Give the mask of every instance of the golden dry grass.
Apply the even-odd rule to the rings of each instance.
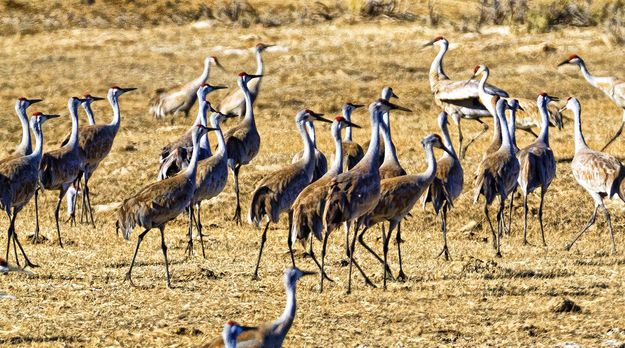
[[[242,168],[242,196],[245,209],[256,180],[289,161],[300,148],[292,121],[296,111],[304,106],[332,115],[347,101],[369,103],[384,85],[391,85],[412,114],[393,115],[393,131],[401,162],[411,174],[424,169],[420,138],[436,130],[436,111],[428,85],[427,72],[435,51],[418,47],[439,33],[417,25],[385,22],[253,29],[169,27],[135,30],[75,29],[3,39],[0,102],[4,109],[0,134],[2,148],[8,153],[19,140],[19,128],[13,110],[14,99],[20,95],[47,99],[31,109],[66,114],[66,97],[88,91],[101,96],[112,83],[140,89],[121,98],[122,128],[111,153],[91,180],[97,227],[61,225],[66,249],[57,246],[52,216],[57,193],[47,191],[40,200],[43,232],[51,241],[41,245],[24,244],[32,260],[41,265],[32,275],[14,274],[0,277],[0,290],[16,295],[16,300],[0,300],[0,344],[27,346],[190,346],[221,333],[222,324],[230,318],[249,325],[278,317],[284,306],[282,270],[290,264],[285,245],[286,221],[271,228],[262,264],[260,281],[250,280],[261,232],[247,225],[238,228],[229,219],[233,211],[233,192],[230,184],[223,194],[203,207],[204,219],[208,227],[207,258],[184,258],[186,222],[182,217],[169,224],[166,232],[174,289],[166,289],[158,231],[146,235],[133,276],[138,289],[123,281],[136,242],[137,230],[128,243],[114,234],[114,211],[107,208],[155,179],[160,147],[183,131],[192,119],[156,122],[147,115],[147,100],[155,88],[182,82],[199,73],[204,55],[217,54],[230,73],[214,72],[210,81],[236,87],[233,74],[242,69],[255,70],[252,55],[225,54],[225,48],[247,48],[259,41],[275,43],[289,50],[266,53],[267,73],[255,110],[262,139],[262,151],[250,166]],[[315,277],[299,282],[297,317],[285,344],[291,347],[396,346],[551,346],[569,342],[592,346],[624,341],[624,211],[622,202],[610,203],[620,254],[609,256],[609,240],[603,218],[569,253],[562,250],[564,244],[586,221],[593,207],[588,195],[574,182],[568,162],[558,163],[558,176],[546,198],[545,213],[548,249],[521,246],[521,209],[515,210],[514,234],[503,242],[503,259],[494,258],[488,231],[482,226],[465,232],[462,227],[482,218],[480,205],[470,205],[471,176],[488,141],[486,136],[473,147],[464,163],[467,187],[449,217],[451,263],[434,258],[441,245],[438,223],[432,213],[416,208],[403,228],[405,269],[410,279],[404,283],[391,282],[388,291],[367,288],[356,274],[353,295],[345,295],[347,269],[339,266],[343,255],[343,234],[337,231],[330,240],[328,273],[338,281],[319,294]],[[578,52],[596,75],[620,74],[623,51],[607,47],[596,30],[571,30],[538,36],[510,34],[503,28],[487,28],[482,34],[448,35],[453,45],[446,61],[446,70],[453,78],[465,78],[477,62],[490,65],[493,82],[513,95],[534,98],[541,90],[560,96],[577,95],[584,107],[586,138],[594,148],[603,144],[620,122],[621,112],[600,93],[589,86],[574,69],[554,67],[568,53]],[[562,132],[552,131],[552,146],[559,159],[573,156],[572,124],[569,120]],[[68,117],[45,124],[46,148],[54,148],[70,128]],[[31,204],[18,216],[17,230],[22,240],[33,230],[34,209]],[[555,314],[549,308],[562,297],[570,298],[582,307],[581,313]],[[356,255],[377,284],[381,284],[382,268],[359,248]],[[95,106],[97,121],[109,121],[111,109],[103,103]],[[327,153],[333,152],[328,131],[320,131],[320,148]],[[298,266],[313,270],[314,265],[298,251]],[[625,150],[625,143],[621,138],[609,151],[620,156]],[[536,218],[531,214],[530,239],[538,242]],[[554,53],[531,49],[545,42],[556,48]],[[378,229],[370,231],[368,238],[379,251]],[[359,111],[353,121],[367,126],[369,117]],[[364,142],[369,134],[366,128],[355,132],[355,140]],[[466,133],[474,133],[481,127],[465,121]],[[533,140],[523,133],[519,138],[521,146]],[[225,96],[224,92],[210,95],[211,102]],[[397,269],[395,254],[391,253],[391,267]]]

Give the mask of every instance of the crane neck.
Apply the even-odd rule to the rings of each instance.
[[[193,146],[193,150],[191,158],[189,162],[188,166],[185,171],[185,175],[195,183],[195,179],[197,170],[197,163],[199,159],[199,153],[200,151],[199,146],[198,131],[193,129],[192,138]]]
[[[205,100],[200,100],[199,103],[198,115],[193,125],[201,124],[203,126],[207,126],[207,114],[206,116],[207,109]],[[200,138],[199,145],[200,151],[203,152],[203,158],[209,157],[212,153],[209,140],[208,133]]]
[[[385,149],[383,164],[392,163],[399,164],[399,162],[396,154],[396,150],[394,144],[392,140],[391,132],[389,126],[383,122],[379,125],[383,138]],[[385,115],[389,115],[386,112]]]
[[[237,339],[238,337],[232,334],[227,330],[229,329],[224,329],[223,333],[222,334],[222,338],[224,342],[224,347],[227,348],[236,348],[237,344]]]
[[[260,50],[256,50],[255,54],[256,58],[257,66],[256,75],[263,75],[264,71],[264,63],[262,58],[262,54]]]
[[[306,122],[307,133],[311,142],[312,142],[314,148],[316,149],[316,134],[314,124],[311,122]]]
[[[443,143],[444,145],[449,151],[454,159],[457,159],[457,155],[454,148],[453,144],[451,140],[447,124],[443,123],[440,127],[443,135]],[[449,156],[451,155],[444,151],[443,156]]]
[[[507,122],[505,115],[505,105],[503,109],[497,112],[497,117],[499,118],[501,133],[502,142],[501,143],[501,149],[505,149],[510,151],[510,154],[514,155],[513,150],[511,146],[511,141],[509,132]],[[497,103],[500,104],[505,104],[503,103]],[[500,109],[500,107],[497,108]]]
[[[244,95],[245,103],[246,106],[245,111],[245,116],[243,122],[251,125],[255,125],[255,122],[253,110],[253,103],[251,94],[248,88],[247,84],[243,79],[239,79],[239,86],[242,91]]]
[[[487,94],[485,87],[486,82],[489,77],[489,71],[490,70],[486,69],[482,72],[482,75],[478,85],[478,89],[480,93]]]
[[[424,176],[428,182],[434,179],[434,178],[436,174],[437,167],[437,163],[434,154],[433,147],[431,144],[427,144],[424,148],[426,157],[427,168],[426,169],[422,174],[422,176]]]
[[[501,124],[500,121],[499,114],[503,112],[505,112],[505,106],[504,106],[501,111],[499,108],[496,108],[496,115],[493,119],[493,130],[492,143],[497,143],[501,144],[502,140]]]
[[[575,149],[576,153],[582,149],[588,148],[587,144],[584,137],[582,129],[581,112],[581,106],[578,104],[570,108],[574,115],[574,133]]]
[[[296,311],[296,291],[295,282],[289,282],[285,283],[286,297],[286,305],[284,310],[282,314],[273,324],[274,327],[279,328],[280,332],[276,333],[278,337],[284,337],[291,327],[295,317]]]
[[[541,127],[541,131],[539,135],[537,140],[542,142],[548,146],[549,146],[549,115],[547,107],[548,102],[545,97],[540,99],[542,99],[539,104],[539,110],[541,117],[542,122]]]
[[[216,120],[218,119],[212,117],[211,120],[211,124],[213,128],[216,128],[215,133],[216,131],[216,136],[218,144],[218,149],[217,147],[216,154],[222,155],[222,157],[227,158],[227,150],[225,141],[223,133],[221,129],[219,120]]]
[[[78,112],[77,107],[78,106],[70,105],[69,110],[71,118],[72,125],[70,138],[66,146],[70,148],[72,148],[76,147],[78,138],[79,122],[77,112]]]
[[[431,87],[435,82],[448,79],[444,72],[443,67],[443,59],[448,49],[448,43],[441,43],[439,50],[436,56],[432,62],[429,73]]]
[[[194,88],[191,89],[193,92],[194,97],[198,88],[207,81],[210,71],[210,66],[211,64],[210,60],[205,60],[204,67],[202,72],[200,76],[195,80],[194,80],[192,84]]]
[[[342,111],[343,117],[349,122],[351,122],[351,117],[352,111],[350,107],[344,107]],[[352,140],[352,131],[353,133],[352,127],[347,127],[346,134],[346,140],[347,142],[351,142]],[[340,131],[339,134],[340,136]]]
[[[516,149],[517,148],[518,148],[516,141],[516,109],[511,109],[510,112],[510,118],[508,126],[508,130],[510,134],[511,142],[512,147]]]
[[[363,158],[363,163],[370,163],[371,168],[375,168],[377,170],[379,166],[379,162],[378,155],[380,146],[379,141],[379,128],[380,123],[379,116],[379,112],[378,108],[374,108],[371,112],[370,120],[371,118],[371,130],[370,141],[368,149]]]
[[[32,151],[31,137],[28,119],[25,108],[21,104],[19,100],[16,104],[15,109],[21,124],[22,130],[22,137],[21,141],[16,150],[19,153],[23,155],[29,155]]]
[[[109,103],[111,104],[113,111],[113,118],[110,124],[109,125],[113,127],[116,133],[120,126],[120,124],[121,116],[118,96],[113,94],[113,95],[109,96]]]
[[[598,88],[597,81],[597,79],[590,73],[585,64],[583,61],[579,61],[578,65],[585,79],[594,87]]]
[[[304,124],[312,122],[301,120],[303,121],[296,122],[301,135],[304,147],[303,158],[299,161],[303,161],[307,175],[308,175],[309,181],[312,180],[314,169],[315,162],[314,153],[315,148],[313,142],[307,132],[305,127],[315,127],[311,125],[309,126]]]
[[[338,175],[342,173],[343,165],[343,149],[341,135],[341,128],[339,122],[333,122],[331,129],[332,134],[335,144],[335,153],[334,160],[331,167],[327,173],[330,173],[330,175],[334,176]]]
[[[93,111],[89,102],[83,104],[83,107],[86,113],[89,125],[94,125],[96,124]]]
[[[34,123],[33,126],[33,131],[35,138],[35,147],[34,151],[27,156],[27,161],[33,161],[38,164],[40,163],[42,157],[43,149],[43,138],[42,125],[39,123]]]

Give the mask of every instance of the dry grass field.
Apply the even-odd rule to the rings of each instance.
[[[445,61],[446,72],[455,79],[467,78],[475,64],[486,63],[491,69],[492,82],[519,97],[535,98],[541,90],[565,98],[573,94],[581,100],[587,141],[595,148],[602,146],[619,125],[622,112],[601,93],[587,84],[575,68],[555,68],[569,53],[579,53],[595,75],[625,75],[622,69],[623,48],[612,45],[600,29],[567,29],[540,35],[515,32],[503,27],[484,27],[479,34],[430,29],[416,23],[383,20],[361,23],[334,22],[315,25],[293,25],[277,27],[165,26],[137,29],[67,29],[1,38],[0,45],[0,149],[7,154],[19,140],[20,130],[13,108],[15,98],[21,95],[46,99],[30,109],[66,115],[44,125],[46,149],[56,148],[70,127],[66,98],[88,91],[103,97],[111,84],[139,89],[121,97],[122,126],[111,153],[90,181],[97,227],[61,225],[65,249],[57,245],[53,213],[57,192],[45,192],[40,199],[43,233],[50,241],[35,245],[23,242],[30,258],[41,266],[30,273],[0,276],[0,290],[16,297],[0,301],[0,346],[192,346],[220,334],[223,324],[230,318],[249,325],[278,317],[285,305],[281,271],[290,264],[285,241],[286,219],[271,227],[261,267],[261,280],[250,280],[262,232],[246,224],[240,227],[229,221],[235,205],[232,185],[204,207],[207,257],[184,258],[186,220],[181,216],[166,228],[173,288],[167,290],[158,231],[150,232],[143,243],[133,275],[136,288],[123,281],[139,234],[135,229],[129,242],[115,235],[115,204],[155,179],[160,147],[189,127],[193,119],[155,120],[148,115],[147,102],[154,89],[185,81],[199,74],[204,56],[216,55],[230,72],[212,71],[210,82],[236,88],[235,73],[256,70],[252,53],[246,49],[261,41],[279,46],[265,54],[266,76],[254,110],[263,142],[258,157],[241,171],[243,205],[246,210],[253,187],[260,178],[287,163],[301,147],[293,122],[296,111],[305,107],[332,115],[347,101],[370,103],[387,84],[400,96],[398,103],[414,110],[409,114],[394,113],[392,129],[400,160],[410,174],[425,169],[421,138],[436,129],[436,110],[426,77],[435,49],[420,50],[423,43],[442,33],[453,43]],[[551,144],[559,161],[557,175],[544,204],[548,248],[522,245],[522,207],[515,207],[513,233],[503,241],[503,258],[495,258],[486,226],[482,223],[481,205],[471,205],[472,174],[491,135],[479,140],[464,160],[466,189],[449,215],[451,262],[435,258],[442,241],[434,213],[416,207],[403,228],[406,283],[390,282],[388,292],[367,287],[357,274],[352,295],[345,295],[347,270],[339,264],[344,257],[342,230],[331,235],[327,271],[335,280],[319,295],[317,278],[304,278],[299,284],[297,317],[284,345],[291,347],[561,346],[570,341],[585,346],[619,346],[625,343],[625,205],[619,201],[610,202],[619,253],[611,256],[608,233],[603,218],[567,253],[562,247],[586,222],[593,206],[589,195],[573,181],[570,166],[573,149],[571,113],[561,131],[553,130]],[[34,230],[34,208],[31,203],[18,217],[16,228],[22,240]],[[360,248],[355,253],[377,285],[381,285],[382,268]],[[365,128],[354,132],[356,141],[368,140],[368,115],[361,110],[352,118]],[[581,312],[559,314],[552,309],[566,297],[581,306]],[[97,122],[108,122],[113,114],[105,101],[94,105]],[[326,153],[334,152],[327,127],[320,126],[319,147]],[[296,260],[301,269],[316,269],[298,245]],[[538,227],[534,209],[530,215],[530,239],[538,246]],[[619,158],[625,151],[625,139],[619,139],[608,151]],[[368,234],[369,241],[381,251],[377,228]],[[481,127],[469,121],[463,123],[467,135],[477,132]],[[390,260],[393,271],[398,270],[394,242]],[[217,101],[228,93],[220,91],[210,95],[208,100]],[[518,134],[522,146],[532,141],[532,136]],[[1,228],[9,226],[3,215]],[[529,201],[536,208],[537,196]]]

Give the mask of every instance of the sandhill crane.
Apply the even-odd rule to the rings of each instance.
[[[26,266],[38,267],[30,261],[19,241],[15,229],[15,222],[17,215],[21,210],[35,194],[39,183],[39,168],[42,157],[43,145],[43,138],[42,125],[46,120],[58,117],[58,115],[46,115],[39,112],[35,112],[31,120],[31,126],[35,135],[35,148],[33,152],[28,155],[17,158],[0,164],[0,205],[5,211],[10,222],[8,233],[6,256],[7,261],[9,255],[11,239],[18,245],[25,260]],[[16,263],[19,265],[19,260],[17,256],[17,250],[15,250]]]
[[[211,126],[216,130],[218,145],[216,152],[211,156],[203,160],[199,160],[197,171],[196,187],[190,208],[191,209],[195,206],[197,211],[197,226],[202,246],[202,252],[204,258],[205,256],[201,219],[201,202],[213,198],[222,192],[227,182],[228,173],[227,162],[227,153],[225,141],[220,126],[222,121],[228,117],[236,117],[236,114],[224,115],[215,111],[211,116]],[[192,252],[192,219],[189,220],[189,227],[190,247]],[[210,147],[207,136],[201,138],[200,145],[205,141],[207,149]],[[189,216],[193,217],[193,211],[192,209]]]
[[[15,110],[19,118],[22,129],[22,137],[21,141],[13,152],[8,156],[4,158],[0,159],[0,164],[23,156],[29,155],[32,151],[31,137],[30,133],[29,122],[26,112],[27,108],[33,104],[40,102],[43,99],[30,99],[23,97],[19,97],[15,104]]]
[[[223,99],[220,103],[217,108],[222,114],[234,114],[242,116],[246,114],[246,101],[244,93],[242,90],[237,90]],[[259,93],[263,74],[264,74],[264,63],[262,57],[262,53],[268,48],[274,46],[274,45],[259,43],[254,48],[257,64],[257,69],[255,74],[258,78],[250,81],[247,85],[250,92],[252,103],[254,103]]]
[[[574,115],[574,128],[575,154],[571,164],[573,175],[580,186],[584,188],[594,200],[594,210],[588,222],[574,238],[565,246],[565,250],[570,250],[574,244],[595,222],[597,212],[600,207],[603,209],[610,233],[612,244],[612,252],[616,253],[616,247],[610,214],[604,204],[603,199],[606,198],[611,199],[614,195],[618,195],[621,200],[625,201],[625,196],[623,186],[625,174],[625,170],[623,166],[615,157],[589,148],[585,141],[582,130],[581,117],[581,107],[579,101],[575,98],[569,97],[562,111],[568,109],[572,111]]]
[[[85,161],[82,176],[84,180],[83,197],[83,209],[86,209],[88,220],[94,226],[93,213],[90,200],[90,195],[89,180],[103,159],[107,157],[111,150],[115,139],[120,128],[121,116],[119,105],[119,97],[125,93],[135,90],[137,88],[123,88],[116,86],[112,86],[107,93],[107,98],[113,109],[113,118],[109,124],[86,125],[79,128],[78,141],[78,146],[80,151],[84,156]]]
[[[327,187],[328,183],[335,177],[343,172],[343,146],[344,142],[341,141],[341,129],[347,127],[353,127],[360,128],[360,126],[352,123],[342,116],[337,116],[334,121],[331,128],[332,135],[335,142],[335,157],[331,168],[321,178],[310,184],[300,192],[292,206],[293,214],[293,219],[291,230],[291,244],[297,240],[305,244],[306,240],[310,237],[310,255],[320,269],[324,266],[328,235],[327,233],[323,238],[323,244],[321,258],[321,264],[320,266],[314,255],[312,245],[312,236],[316,237],[318,240],[322,240],[322,232],[323,226],[322,215],[324,210],[326,197],[328,192]],[[320,283],[320,291],[323,292],[323,278]],[[323,273],[321,273],[322,278],[327,276]]]
[[[515,155],[511,144],[511,140],[505,116],[505,110],[508,105],[504,98],[497,101],[495,114],[499,119],[502,136],[502,143],[499,150],[483,159],[478,168],[473,200],[474,204],[478,201],[480,195],[484,195],[485,199],[484,212],[492,232],[497,256],[501,256],[500,248],[503,231],[504,204],[506,199],[516,186],[519,172],[519,163]],[[499,199],[499,207],[497,216],[498,228],[497,234],[495,234],[488,211],[488,207],[498,195]]]
[[[430,185],[436,176],[437,164],[433,151],[433,147],[437,147],[442,149],[448,151],[442,143],[440,136],[434,134],[430,134],[421,141],[426,153],[427,169],[423,173],[416,175],[405,175],[381,180],[380,188],[380,198],[377,204],[373,210],[361,217],[361,223],[365,230],[378,223],[388,221],[389,225],[388,236],[382,229],[383,253],[383,279],[384,289],[386,289],[387,272],[388,266],[387,258],[389,241],[393,231],[406,216],[421,196]],[[405,279],[405,274],[401,276]]]
[[[307,133],[314,147],[314,154],[315,162],[312,182],[313,182],[322,177],[327,171],[327,158],[322,152],[317,149],[316,140],[316,135],[314,125],[312,122],[307,122],[306,125]],[[291,163],[295,163],[301,160],[304,155],[304,151],[300,151],[293,156]]]
[[[393,98],[399,99],[399,96],[396,95],[391,87],[385,86],[381,92],[381,99],[389,101]],[[385,157],[385,141],[380,142],[380,147],[378,155],[379,156],[378,163],[380,166],[383,164]],[[385,124],[390,131],[390,114],[387,112],[381,116],[381,122]],[[370,144],[370,139],[363,144],[364,148],[369,148]]]
[[[296,114],[295,121],[304,145],[304,155],[300,161],[296,162],[266,176],[261,180],[252,194],[248,216],[249,223],[258,227],[262,221],[267,220],[262,234],[259,252],[253,278],[258,278],[258,271],[268,228],[271,222],[278,223],[280,213],[289,210],[289,225],[291,225],[291,206],[299,194],[312,180],[315,165],[314,150],[312,142],[307,134],[305,123],[316,121],[332,123],[333,122],[320,116],[324,115],[309,110],[301,110]],[[294,264],[290,234],[288,238],[288,245],[291,252],[292,263]]]
[[[213,91],[226,88],[225,86],[213,86],[209,84],[204,84],[197,89],[196,93],[199,100],[198,114],[192,126],[182,135],[162,148],[159,159],[160,166],[159,167],[158,180],[162,180],[170,176],[174,175],[187,166],[191,155],[192,145],[192,134],[195,130],[197,124],[207,125],[207,111],[216,112],[213,108],[210,103],[206,101],[206,96]],[[200,141],[200,147],[199,160],[205,159],[211,155],[211,150],[207,142],[207,136]]]
[[[446,261],[450,259],[449,250],[447,243],[447,213],[453,206],[454,201],[458,198],[462,191],[464,183],[463,176],[463,169],[454,149],[448,130],[448,114],[444,111],[439,114],[438,123],[443,135],[443,145],[450,152],[444,152],[442,157],[437,162],[436,176],[423,196],[423,208],[430,201],[435,213],[441,217],[441,226],[443,242],[443,247],[438,256],[443,255]]]
[[[204,68],[200,76],[184,85],[171,87],[167,89],[161,88],[157,89],[154,96],[149,100],[149,112],[156,118],[161,118],[171,114],[175,116],[176,113],[181,112],[187,117],[197,98],[197,89],[208,80],[211,64],[215,64],[219,68],[224,69],[215,56],[211,57],[206,57],[204,61]]]
[[[458,137],[460,158],[463,159],[469,146],[479,137],[484,134],[488,127],[479,119],[482,117],[489,117],[493,115],[491,111],[483,105],[479,99],[479,83],[475,81],[468,82],[464,81],[452,80],[446,75],[443,69],[443,59],[448,49],[449,45],[449,41],[440,35],[422,46],[439,46],[439,51],[431,65],[429,72],[429,82],[436,104],[449,114],[456,125],[458,129]],[[484,130],[475,136],[463,147],[463,137],[461,125],[462,118],[475,120],[483,124]],[[501,97],[508,97],[508,93],[501,89],[489,84],[484,84],[484,88],[489,94]]]
[[[254,328],[247,327],[247,329],[239,335],[236,343],[238,347],[248,347],[252,348],[271,347],[282,347],[285,339],[294,321],[296,312],[296,285],[298,280],[302,277],[315,274],[315,272],[302,271],[297,268],[287,268],[284,272],[284,282],[286,293],[286,305],[283,313],[277,320],[261,323],[258,327]],[[219,337],[203,347],[227,347],[223,341],[223,337]]]
[[[354,234],[348,252],[350,260],[348,287],[347,293],[351,293],[351,277],[352,265],[356,266],[365,279],[366,283],[373,286],[363,271],[353,258],[357,233],[360,226],[359,218],[375,208],[380,196],[380,178],[378,158],[379,154],[379,126],[381,122],[381,113],[396,109],[410,112],[409,109],[393,104],[383,99],[379,99],[369,106],[371,125],[371,137],[370,144],[364,157],[353,169],[334,178],[329,185],[327,202],[324,209],[323,218],[326,235],[342,224],[347,222],[346,229],[346,235],[348,236],[351,223],[355,221]]]
[[[549,145],[549,119],[547,106],[550,101],[557,101],[558,98],[550,96],[543,92],[537,97],[537,103],[543,118],[543,123],[541,131],[537,139],[531,144],[518,152],[517,156],[520,166],[520,172],[518,178],[518,184],[522,191],[524,202],[524,244],[527,244],[527,216],[528,210],[527,195],[540,187],[540,201],[538,215],[543,245],[546,246],[542,218],[544,196],[552,181],[556,174],[556,164],[553,152]]]
[[[79,176],[84,169],[86,161],[85,154],[80,148],[78,140],[79,130],[79,124],[77,110],[82,100],[76,97],[71,97],[68,101],[68,106],[70,113],[72,123],[71,134],[69,142],[60,148],[44,153],[40,165],[40,182],[43,189],[50,190],[59,190],[59,196],[55,211],[55,220],[59,245],[63,247],[60,233],[59,220],[59,211],[61,203],[66,192],[72,183],[79,178]],[[39,240],[36,230],[34,240]]]
[[[534,129],[542,129],[542,115],[537,105],[535,100],[524,98],[514,98],[505,98],[509,104],[514,99],[519,106],[516,110],[520,110],[516,118],[515,127],[520,130],[524,131],[531,134],[535,137],[539,137],[534,131]],[[562,116],[559,111],[559,107],[553,103],[548,103],[547,108],[548,118],[550,127],[555,127],[558,129],[562,129],[563,125],[562,120]]]
[[[615,140],[620,136],[625,126],[625,81],[615,77],[596,77],[590,74],[582,58],[575,54],[573,54],[566,60],[560,63],[558,66],[569,64],[577,65],[580,69],[585,79],[594,87],[604,92],[610,99],[616,105],[623,110],[623,116],[620,127],[614,135],[600,151],[604,151]]]
[[[234,217],[235,222],[240,225],[241,223],[241,215],[240,196],[238,180],[239,171],[242,165],[248,164],[258,154],[260,147],[260,136],[256,127],[253,109],[253,100],[247,84],[254,79],[262,77],[259,75],[250,75],[244,72],[240,72],[237,82],[244,95],[246,105],[244,118],[239,124],[229,129],[224,136],[226,143],[228,158],[228,166],[233,173],[234,183],[234,189],[236,196],[236,207]]]
[[[355,166],[362,158],[364,156],[364,152],[362,146],[353,140],[352,135],[352,131],[351,127],[347,127],[345,139],[342,143],[343,163],[344,170],[349,170]],[[351,117],[352,113],[355,109],[365,106],[360,104],[347,103],[342,106],[342,115],[347,122],[351,122]]]
[[[227,322],[224,326],[221,337],[216,338],[207,344],[201,347],[208,348],[236,348],[239,335],[247,331],[254,330],[258,329],[255,327],[243,326],[236,322],[231,320]]]
[[[116,225],[116,230],[123,229],[124,237],[127,241],[131,231],[137,224],[145,230],[138,237],[138,241],[130,267],[125,279],[132,283],[131,274],[140,245],[145,235],[153,228],[159,228],[161,236],[161,247],[164,257],[167,282],[167,287],[171,287],[170,275],[168,267],[167,248],[164,238],[164,231],[166,223],[174,219],[186,209],[191,202],[196,186],[196,175],[198,158],[199,138],[205,135],[207,131],[214,130],[201,125],[196,125],[196,130],[192,136],[194,150],[189,165],[185,170],[174,176],[161,181],[155,182],[144,187],[131,197],[123,201],[118,210],[118,219]]]
[[[94,101],[104,100],[105,98],[101,97],[93,96],[89,93],[85,93],[83,96],[83,101],[82,106],[87,116],[89,125],[95,125],[96,123],[91,105]]]

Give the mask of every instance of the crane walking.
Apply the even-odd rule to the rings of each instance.
[[[161,236],[161,248],[164,254],[167,288],[171,287],[169,268],[167,256],[167,248],[164,237],[164,231],[166,223],[174,219],[184,211],[190,205],[196,186],[196,176],[198,157],[199,139],[209,131],[213,129],[198,124],[192,136],[194,150],[188,168],[174,176],[161,181],[157,181],[142,188],[138,193],[123,201],[118,210],[118,219],[116,223],[116,230],[123,229],[124,237],[127,241],[131,232],[137,224],[145,230],[139,235],[133,258],[125,279],[133,284],[131,274],[140,245],[145,235],[153,228],[159,228]]]
[[[280,213],[289,211],[289,232],[287,236],[288,245],[293,265],[295,265],[290,234],[292,218],[291,206],[300,193],[313,179],[315,162],[314,153],[314,147],[311,140],[306,131],[305,123],[317,121],[332,123],[332,121],[325,119],[322,115],[309,110],[301,110],[296,114],[295,121],[304,145],[304,154],[301,160],[285,167],[264,177],[257,186],[252,195],[248,216],[249,223],[258,227],[262,221],[267,220],[262,234],[259,252],[253,278],[257,280],[259,266],[269,224],[278,222]]]
[[[573,54],[566,60],[560,63],[558,66],[569,64],[577,65],[580,69],[585,79],[594,87],[605,93],[613,103],[623,110],[623,115],[621,123],[618,130],[600,151],[603,151],[617,139],[621,134],[625,126],[625,81],[615,77],[595,77],[589,72],[582,58],[575,54]]]
[[[562,110],[571,110],[574,115],[574,130],[575,154],[571,164],[574,178],[590,195],[593,199],[594,203],[594,210],[588,222],[574,238],[565,246],[565,250],[570,250],[575,243],[595,222],[597,212],[600,207],[603,210],[608,226],[612,243],[612,252],[616,254],[616,244],[610,214],[603,202],[604,198],[612,199],[615,194],[625,202],[625,192],[624,187],[625,169],[621,163],[613,156],[597,151],[590,149],[586,143],[582,130],[581,117],[581,105],[577,99],[570,97]]]

